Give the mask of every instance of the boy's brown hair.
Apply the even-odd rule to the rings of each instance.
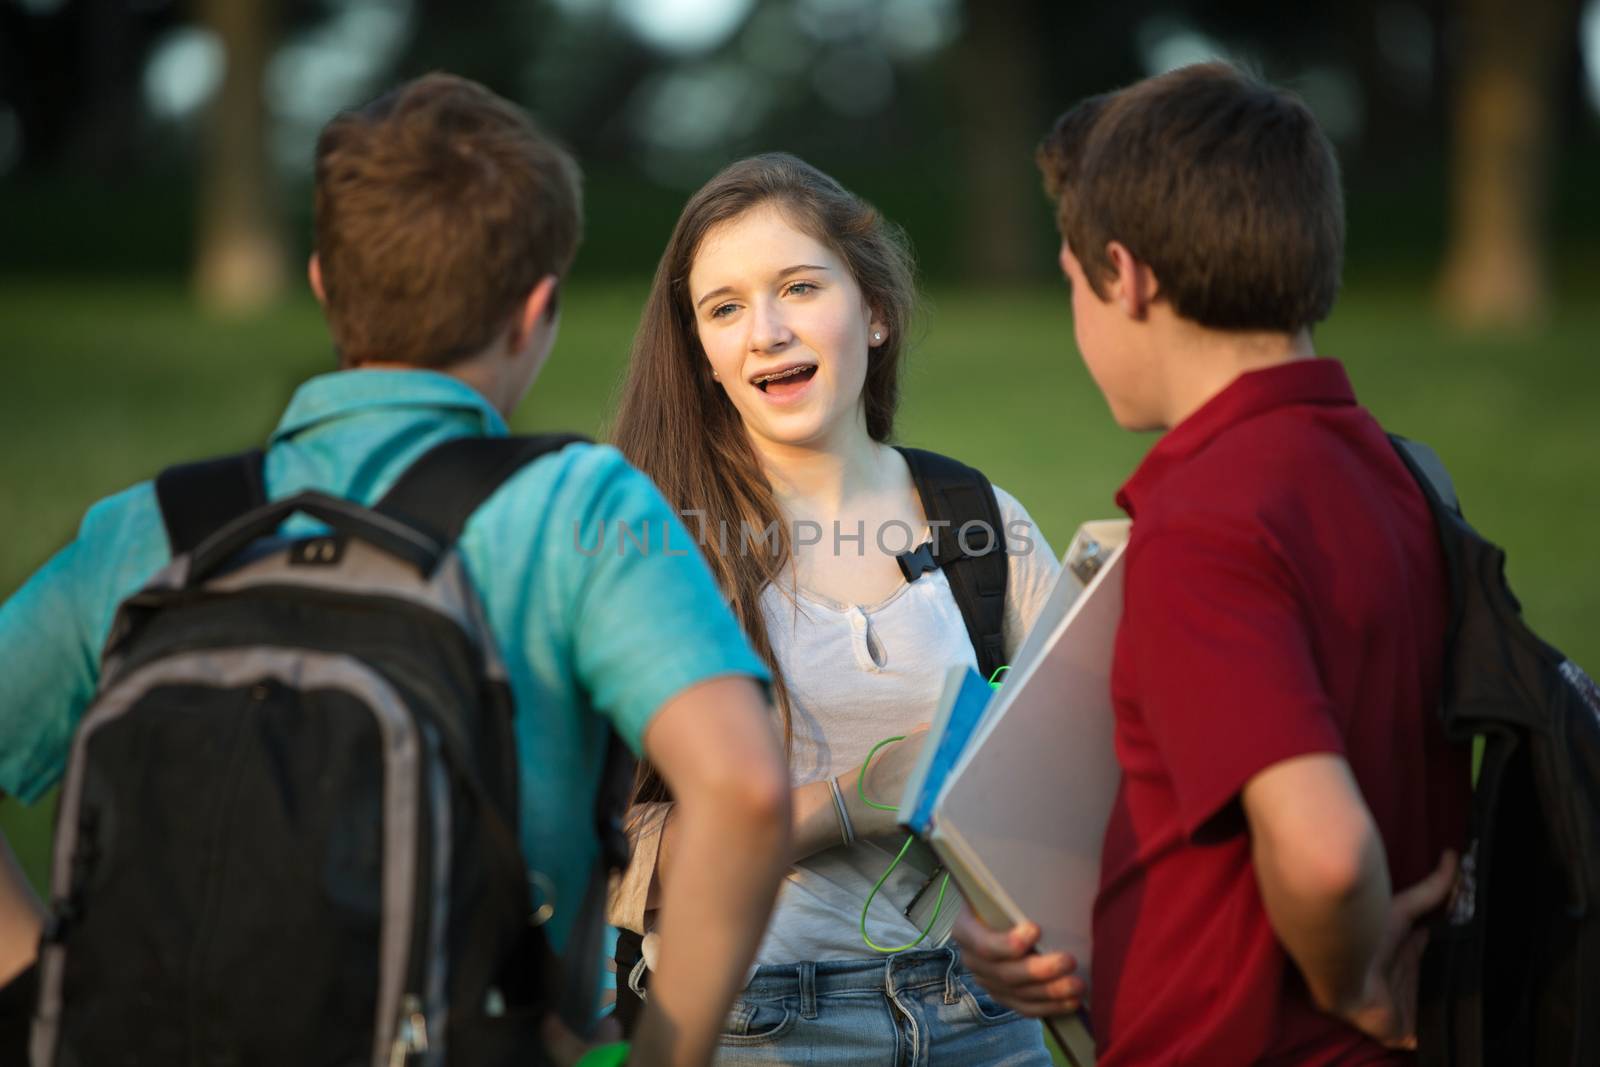
[[[1098,297],[1112,268],[1105,251],[1109,241],[1119,241],[1155,272],[1162,294],[1179,315],[1212,329],[1296,332],[1327,318],[1337,293],[1343,260],[1344,213],[1338,166],[1333,149],[1303,101],[1219,61],[1187,67],[1081,102],[1061,116],[1035,156],[1057,210],[1058,227]]]
[[[317,143],[315,173],[315,236],[328,322],[343,366],[378,360],[443,368],[484,348],[505,328],[522,300],[547,274],[561,278],[569,268],[581,235],[580,172],[569,154],[542,133],[524,111],[474,82],[437,72],[406,83],[365,106],[341,113],[326,125]]]

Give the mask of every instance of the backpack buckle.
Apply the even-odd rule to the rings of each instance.
[[[291,566],[333,566],[338,564],[344,556],[348,541],[346,537],[338,535],[323,535],[296,541],[289,547],[288,562]]]
[[[938,569],[939,565],[933,555],[931,542],[927,542],[912,551],[898,554],[896,560],[907,582],[914,582],[923,574]]]

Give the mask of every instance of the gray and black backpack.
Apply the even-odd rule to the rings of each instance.
[[[267,502],[258,452],[168,470],[156,482],[173,561],[120,608],[104,653],[99,691],[77,727],[60,801],[51,881],[52,915],[42,942],[31,1056],[34,1067],[323,1065],[327,1067],[540,1064],[539,1023],[552,1010],[581,1026],[598,959],[603,890],[580,902],[539,900],[549,881],[530,871],[518,841],[519,792],[512,702],[504,668],[454,543],[470,515],[514,471],[576,438],[458,438],[429,451],[374,508],[315,491]],[[619,820],[632,770],[614,738],[595,816],[606,869],[626,860]],[[580,911],[565,960],[550,951],[540,927],[555,906]],[[326,529],[312,536],[281,537],[278,527],[296,513],[317,519]]]

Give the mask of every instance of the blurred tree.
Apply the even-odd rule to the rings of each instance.
[[[267,146],[268,117],[262,82],[279,33],[273,0],[200,0],[196,7],[200,22],[217,35],[227,60],[221,88],[209,109],[200,168],[198,239],[193,281],[197,296],[206,307],[229,315],[259,310],[282,296],[287,278],[285,240]]]
[[[966,195],[962,198],[963,272],[975,280],[999,283],[1038,273],[1032,254],[1041,214],[1039,198],[1017,194],[1038,188],[1029,149],[1044,133],[1035,114],[1040,96],[1040,67],[1048,55],[1038,17],[1039,5],[969,0],[966,6],[966,30],[951,56],[958,109],[960,164],[966,175]]]
[[[84,119],[72,127],[80,153],[98,173],[111,173],[130,164],[138,155],[138,140],[142,125],[141,102],[137,89],[145,45],[140,32],[145,19],[122,0],[94,0],[82,5],[79,24],[83,62],[76,73],[82,84]]]
[[[82,168],[100,178],[120,178],[139,165],[145,146],[140,141],[147,128],[141,105],[140,80],[151,40],[179,18],[171,5],[153,2],[135,5],[123,0],[83,0],[79,3],[31,4],[0,1],[0,104],[15,113],[21,125],[22,158],[16,162],[21,169],[55,166]]]
[[[1526,325],[1541,318],[1549,301],[1545,210],[1560,73],[1570,53],[1566,43],[1575,37],[1578,8],[1574,0],[1462,0],[1452,126],[1450,239],[1438,290],[1442,308],[1453,321],[1467,328]]]
[[[195,291],[213,307],[246,308],[271,298],[285,275],[271,148],[303,178],[304,141],[332,111],[427,69],[454,69],[528,105],[584,159],[601,212],[592,217],[584,270],[639,271],[641,234],[664,234],[686,190],[734,156],[770,148],[791,148],[868,194],[911,231],[930,274],[1000,282],[1049,274],[1049,216],[1028,156],[1054,116],[1078,99],[1208,55],[1231,55],[1303,93],[1337,138],[1351,198],[1352,259],[1433,272],[1450,215],[1451,254],[1439,290],[1447,305],[1483,318],[1516,318],[1542,302],[1545,154],[1559,138],[1593,140],[1593,124],[1555,127],[1561,105],[1588,119],[1576,70],[1575,0],[1362,0],[1304,7],[1285,20],[1278,0],[1125,0],[1119,5],[1069,5],[1050,0],[768,0],[742,6],[724,36],[698,44],[675,41],[639,12],[684,9],[619,0],[236,0],[0,0],[0,114],[17,180],[0,203],[0,268],[74,263],[73,243],[56,240],[54,205],[90,193],[71,225],[118,236],[124,258],[96,257],[108,269],[151,262],[192,274]],[[225,82],[200,123],[197,91],[175,106],[183,48],[196,43],[198,18],[226,50]],[[394,42],[375,44],[371,26],[397,22]],[[1453,116],[1455,163],[1445,168],[1446,128]],[[1579,210],[1585,234],[1600,218]]]
[[[591,10],[563,10],[558,4],[528,4],[520,0],[483,0],[468,6],[449,0],[414,0],[414,29],[395,76],[396,80],[439,68],[463,74],[530,108],[540,123],[562,139],[586,165],[627,159],[633,146],[625,121],[630,100],[647,77],[671,65],[672,57],[650,47],[618,20],[611,4],[592,5]]]

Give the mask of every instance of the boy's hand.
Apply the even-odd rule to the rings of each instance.
[[[1355,1027],[1391,1049],[1415,1049],[1418,990],[1420,962],[1427,940],[1427,929],[1416,926],[1421,918],[1444,903],[1453,888],[1457,872],[1457,855],[1447,849],[1436,869],[1421,881],[1393,897],[1380,949],[1366,981],[1362,999],[1337,1013]]]
[[[1006,931],[996,931],[968,912],[963,912],[954,925],[953,936],[962,951],[962,960],[985,989],[1000,1003],[1025,1015],[1042,1018],[1070,1014],[1080,1009],[1085,991],[1084,981],[1075,976],[1076,960],[1066,952],[1040,954],[1032,951],[1041,933],[1035,924],[1024,922]]]

